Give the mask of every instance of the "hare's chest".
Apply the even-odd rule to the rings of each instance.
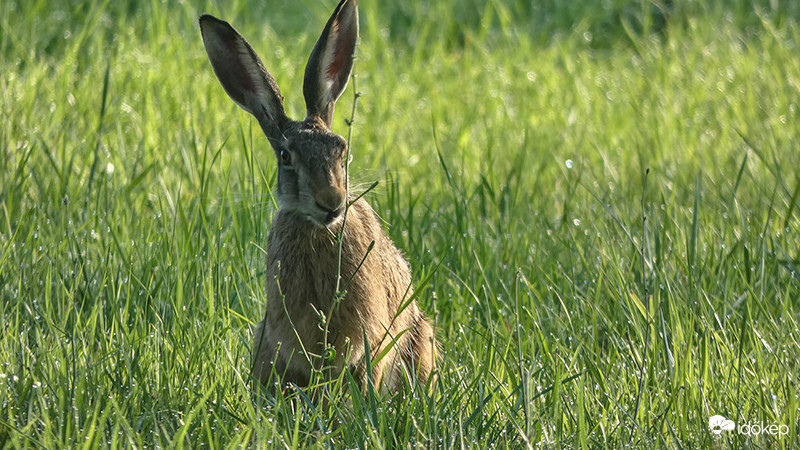
[[[318,309],[327,309],[335,293],[338,274],[338,250],[334,240],[314,239],[306,235],[295,236],[291,233],[275,234],[281,230],[272,229],[268,243],[267,256],[268,263],[267,274],[268,296],[270,300],[279,299],[289,310],[312,311],[311,305]]]

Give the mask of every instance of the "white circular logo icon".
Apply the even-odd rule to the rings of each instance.
[[[709,418],[709,425],[711,432],[717,435],[721,434],[723,430],[729,431],[734,429],[735,425],[733,421],[729,420],[724,417],[720,415],[715,415]]]

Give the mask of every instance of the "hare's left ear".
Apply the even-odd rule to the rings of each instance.
[[[303,92],[307,108],[307,115],[320,117],[330,129],[334,110],[335,102],[345,89],[352,70],[358,36],[358,13],[356,0],[342,0],[327,23],[310,56],[305,72]]]
[[[288,119],[285,113],[282,95],[273,77],[267,70],[249,43],[228,23],[205,13],[199,20],[204,45],[213,69],[224,89],[236,104],[256,117],[267,137],[273,142],[281,136]]]

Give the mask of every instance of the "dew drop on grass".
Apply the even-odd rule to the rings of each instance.
[[[568,159],[568,160],[565,161],[565,165],[567,169],[571,169],[573,166],[573,161]]]

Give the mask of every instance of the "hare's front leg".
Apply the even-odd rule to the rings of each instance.
[[[266,384],[272,371],[274,358],[276,357],[275,350],[273,346],[263,319],[257,326],[255,331],[252,351],[254,356],[253,359],[252,374],[262,385]]]
[[[425,318],[420,318],[419,322],[414,328],[413,333],[409,338],[408,347],[409,345],[408,359],[406,362],[407,367],[414,367],[419,382],[424,385],[430,380],[431,382],[435,381],[435,368],[438,357],[438,350],[433,326]]]

